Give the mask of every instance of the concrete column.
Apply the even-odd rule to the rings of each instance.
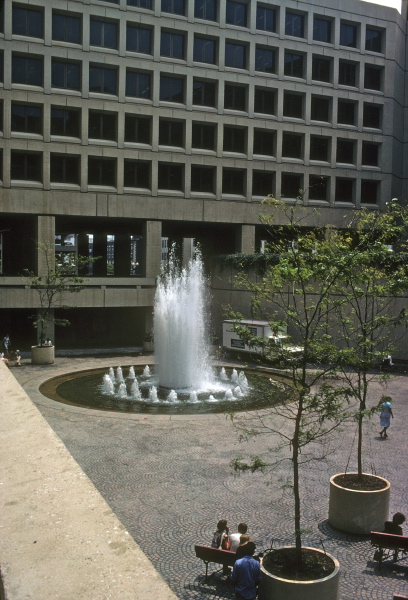
[[[146,221],[144,224],[143,235],[144,257],[144,267],[145,277],[156,277],[160,274],[161,264],[161,247],[162,225],[161,221]]]
[[[89,241],[88,234],[84,233],[78,233],[77,236],[77,248],[78,256],[83,257],[89,257]],[[89,273],[89,262],[88,265],[83,267],[79,270],[79,274],[87,276]]]
[[[184,268],[188,266],[189,261],[193,258],[194,252],[194,238],[183,238],[183,244],[182,249],[183,247],[182,262],[182,267]]]
[[[114,273],[115,277],[130,277],[130,237],[129,233],[115,233],[114,252]]]
[[[93,275],[103,277],[107,276],[107,234],[105,233],[95,232],[93,236],[93,258],[100,257],[93,264]]]
[[[53,264],[55,253],[55,217],[51,216],[37,216],[37,272],[39,276],[46,275],[48,271],[47,262],[51,260],[51,266]]]
[[[251,225],[242,225],[237,228],[236,233],[236,252],[246,254],[251,254],[255,252],[255,226]]]

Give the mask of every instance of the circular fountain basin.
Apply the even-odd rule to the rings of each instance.
[[[245,369],[245,375],[241,375],[241,384],[244,377],[247,384],[246,392],[239,395],[237,376],[237,371],[224,366],[222,376],[216,375],[205,390],[193,390],[187,389],[175,390],[163,389],[158,386],[153,369],[146,373],[146,367],[123,366],[119,368],[119,379],[117,380],[117,367],[115,371],[114,390],[107,382],[107,374],[112,374],[113,369],[104,368],[70,373],[50,379],[41,385],[40,392],[50,399],[67,404],[90,409],[129,413],[166,414],[200,414],[243,411],[261,409],[286,402],[293,397],[293,390],[284,378],[255,370]],[[137,380],[137,392],[133,385]]]

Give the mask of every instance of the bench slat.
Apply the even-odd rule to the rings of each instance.
[[[195,552],[197,557],[206,562],[211,562],[228,566],[233,566],[235,562],[236,557],[235,553],[226,550],[210,547],[209,546],[195,545]]]
[[[379,532],[371,532],[371,544],[382,548],[393,549],[402,549],[400,550],[408,549],[408,536],[404,536],[385,533]]]

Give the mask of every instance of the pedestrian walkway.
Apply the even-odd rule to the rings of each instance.
[[[180,600],[200,600],[233,599],[233,590],[220,572],[204,583],[205,565],[194,556],[194,543],[206,544],[210,542],[215,525],[220,518],[227,518],[232,531],[241,520],[247,523],[259,549],[293,544],[292,500],[290,490],[285,486],[286,467],[282,464],[272,477],[248,473],[236,477],[231,471],[230,462],[235,456],[256,454],[275,444],[259,437],[241,444],[231,421],[222,414],[177,416],[114,413],[90,410],[56,403],[42,396],[37,389],[41,382],[65,372],[110,366],[143,365],[152,362],[152,357],[134,353],[115,357],[97,356],[58,357],[54,365],[35,367],[24,361],[22,369],[13,369],[14,374],[59,437]],[[324,548],[339,559],[341,567],[340,600],[391,600],[393,593],[408,593],[408,560],[392,565],[387,563],[380,574],[372,559],[373,551],[366,537],[340,534],[330,527],[327,520],[330,475],[355,468],[354,451],[350,454],[355,438],[354,424],[334,436],[330,454],[325,460],[311,463],[302,482],[304,545]],[[408,449],[406,430],[408,420],[407,375],[391,378],[387,393],[394,398],[393,406],[394,416],[387,441],[380,438],[377,416],[366,427],[364,458],[366,470],[385,477],[391,482],[391,514],[397,511],[408,513],[407,479]],[[371,390],[371,402],[376,403],[385,390],[376,383]]]

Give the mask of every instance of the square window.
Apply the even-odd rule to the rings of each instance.
[[[185,0],[161,0],[161,11],[163,12],[180,15],[185,15]]]
[[[263,88],[255,88],[254,111],[257,113],[259,113],[271,115],[275,115],[275,91],[269,89]]]
[[[55,41],[60,41],[68,43],[80,44],[82,38],[81,21],[81,17],[72,15],[72,14],[57,13],[53,11],[52,16],[52,39]]]
[[[381,129],[382,105],[376,105],[364,103],[363,108],[363,127]]]
[[[12,31],[13,35],[18,35],[39,38],[44,38],[43,23],[43,11],[38,9],[21,7],[13,5],[12,10]]]
[[[309,186],[308,191],[310,200],[327,201],[328,191],[328,183],[329,181],[327,177],[320,176],[316,175],[309,175]]]
[[[90,45],[94,46],[114,49],[118,49],[118,29],[117,24],[109,21],[105,21],[97,19],[91,17],[90,22]]]
[[[194,9],[194,16],[197,18],[206,20],[215,21],[217,14],[217,4],[216,0],[195,0]]]
[[[117,95],[117,72],[116,68],[111,68],[94,65],[90,65],[89,72],[89,91],[92,92],[109,94],[113,95]]]
[[[362,165],[376,167],[378,166],[379,158],[379,145],[377,144],[363,141],[362,146]]]
[[[144,144],[151,144],[151,117],[142,116],[130,114],[125,114],[125,142],[137,143]]]
[[[150,10],[152,9],[152,0],[127,0],[127,5],[139,8],[142,8]]]
[[[224,125],[223,150],[225,152],[231,152],[245,154],[246,152],[246,128]]]
[[[331,82],[332,76],[332,67],[331,69],[332,62],[332,58],[324,58],[313,56],[312,65],[312,79],[318,81],[330,83]]]
[[[147,161],[134,160],[124,158],[124,186],[126,187],[146,189],[151,189],[151,163]]]
[[[303,159],[303,136],[298,134],[286,133],[284,131],[282,138],[282,156],[286,158]]]
[[[215,193],[215,186],[216,168],[207,166],[191,165],[191,192],[199,192],[213,194]]]
[[[212,107],[216,107],[216,83],[210,81],[200,80],[193,78],[193,105]]]
[[[340,85],[355,87],[357,79],[357,64],[349,61],[339,60],[339,79],[338,81]]]
[[[349,164],[355,165],[355,141],[346,139],[337,139],[336,163]]]
[[[192,148],[196,149],[215,150],[216,140],[216,124],[204,124],[200,122],[192,122]]]
[[[127,24],[126,45],[126,50],[128,51],[141,53],[146,54],[151,54],[152,40],[152,31],[150,28],[139,26]]]
[[[116,187],[116,158],[94,157],[89,155],[88,160],[88,185],[94,185]]]
[[[356,108],[357,104],[353,101],[343,100],[338,100],[338,115],[337,120],[339,124],[355,125],[356,119]]]
[[[177,59],[184,59],[185,35],[166,31],[161,31],[161,39],[160,52],[161,56],[166,57]]]
[[[195,35],[194,40],[193,61],[211,64],[216,64],[217,60],[217,48],[216,41],[212,39],[196,36]]]
[[[12,54],[12,84],[23,84],[37,86],[43,86],[43,58],[35,58]]]
[[[113,141],[117,141],[117,117],[116,113],[112,113],[90,110],[88,120],[88,137],[91,139],[101,139]]]
[[[361,180],[361,204],[377,204],[378,202],[380,187],[380,181],[365,180]]]
[[[340,45],[353,48],[357,48],[357,44],[358,26],[353,24],[341,22],[340,27]]]
[[[326,97],[312,96],[311,101],[311,119],[317,121],[326,122],[330,122],[331,118],[331,99]]]
[[[315,16],[313,22],[313,40],[326,43],[332,43],[332,21],[323,17],[319,17]]]
[[[36,134],[43,134],[43,124],[42,107],[31,105],[12,102],[11,107],[11,132],[18,132]]]
[[[299,78],[303,78],[304,70],[304,59],[303,55],[297,54],[290,52],[285,51],[284,60],[284,75]]]
[[[366,30],[366,34],[365,47],[366,51],[369,51],[379,53],[383,53],[383,30],[367,27]]]
[[[310,136],[310,160],[325,162],[329,162],[329,139],[321,136]]]
[[[255,56],[255,70],[257,71],[269,73],[275,73],[276,71],[275,60],[276,50],[268,48],[264,48],[256,45]]]
[[[336,202],[345,202],[350,203],[354,202],[354,180],[350,179],[342,178],[336,178],[336,185],[335,198]]]
[[[254,131],[253,152],[254,154],[266,156],[275,156],[276,136],[275,131],[259,129],[255,129]]]
[[[80,155],[69,155],[63,154],[63,155],[51,153],[50,158],[50,182],[55,183],[71,184],[80,185]]]
[[[179,103],[184,103],[184,79],[175,77],[168,77],[161,74],[160,81],[160,100],[165,101]]]
[[[169,146],[174,147],[184,148],[185,145],[184,140],[184,121],[176,121],[159,118],[159,145]]]
[[[246,175],[246,171],[242,169],[230,168],[223,168],[222,181],[222,194],[232,194],[241,196],[245,196]]]
[[[364,88],[373,90],[377,91],[381,91],[382,87],[382,74],[384,68],[370,65],[365,65],[364,80]]]
[[[226,23],[238,26],[245,27],[247,26],[247,4],[242,2],[238,2],[233,0],[226,0]]]
[[[289,36],[304,38],[304,34],[305,18],[303,14],[293,13],[287,10],[285,17],[285,34]]]
[[[303,99],[303,95],[299,94],[295,94],[290,92],[284,92],[283,115],[284,117],[299,118],[303,118],[303,108],[304,104]]]
[[[159,189],[178,191],[184,191],[184,169],[183,165],[178,164],[164,163],[159,163],[158,168],[158,185]]]
[[[302,175],[297,174],[293,173],[282,173],[281,180],[281,193],[282,197],[287,198],[299,198],[302,192],[303,186],[303,179]]]
[[[247,93],[247,88],[243,86],[239,86],[228,84],[226,84],[224,91],[224,108],[233,110],[242,111],[246,111]]]
[[[51,106],[51,135],[71,137],[80,137],[80,109],[68,109],[56,106]]]
[[[76,91],[80,91],[81,85],[81,73],[80,64],[76,63],[66,62],[54,59],[52,59],[51,72],[51,86],[55,88],[75,90]]]
[[[252,194],[255,196],[260,196],[265,198],[269,195],[274,194],[275,180],[275,173],[270,171],[253,171],[252,176]]]
[[[242,69],[246,68],[246,47],[245,45],[228,42],[226,42],[225,47],[225,65],[229,67],[241,68]]]
[[[149,73],[134,71],[127,69],[126,72],[126,80],[125,95],[129,97],[141,98],[146,99],[151,99],[151,74]]]
[[[256,29],[258,30],[270,32],[276,32],[277,10],[275,9],[257,4],[256,21]]]
[[[10,157],[10,174],[11,180],[16,180],[40,182],[42,183],[43,180],[42,175],[42,153],[36,152],[28,152],[13,150],[12,149]]]

